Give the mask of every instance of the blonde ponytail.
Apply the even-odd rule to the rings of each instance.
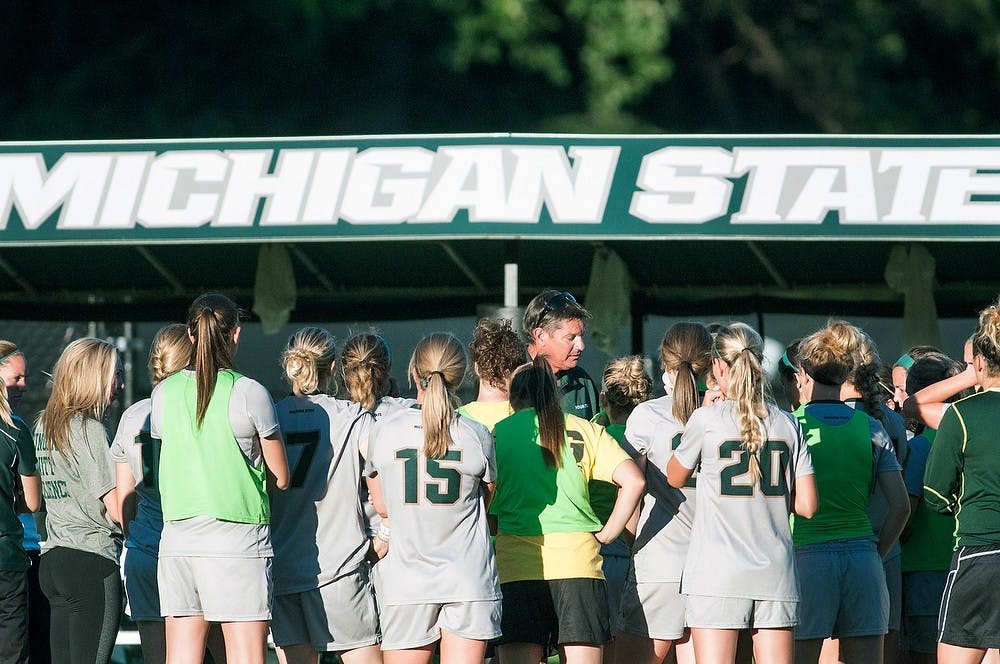
[[[335,340],[330,332],[322,328],[314,327],[307,327],[299,330],[290,338],[282,355],[282,366],[285,379],[296,396],[303,396],[323,391],[329,381],[336,354]]]
[[[717,331],[713,348],[715,355],[729,366],[729,383],[726,396],[734,401],[744,449],[748,452],[750,474],[754,481],[760,480],[759,452],[766,440],[764,424],[767,417],[768,387],[762,366],[763,354],[763,342],[755,330],[743,323],[734,323]]]
[[[455,336],[447,333],[434,333],[421,340],[415,348],[409,364],[409,375],[419,382],[423,396],[421,401],[422,421],[424,432],[424,455],[429,458],[442,458],[452,443],[450,428],[456,416],[457,398],[454,393],[464,378],[467,366],[466,354],[462,345]]]

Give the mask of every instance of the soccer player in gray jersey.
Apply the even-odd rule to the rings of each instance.
[[[466,372],[465,350],[452,334],[438,334],[427,336],[417,344],[409,365],[409,374],[416,383],[419,409],[399,409],[373,425],[366,451],[366,466],[373,502],[383,518],[377,537],[388,544],[388,553],[376,566],[381,567],[382,583],[379,596],[385,661],[389,664],[428,664],[440,640],[441,664],[479,664],[483,660],[487,641],[500,635],[500,592],[496,566],[487,523],[486,502],[496,475],[492,436],[484,426],[455,412],[455,392]]]
[[[157,483],[157,463],[158,449],[150,435],[151,400],[147,398],[137,402],[123,412],[109,452],[116,468],[116,486],[120,503],[125,541],[122,562],[128,613],[138,628],[143,659],[146,664],[158,664],[166,661],[166,641],[164,623],[160,609],[157,572],[159,546],[163,525],[162,511]],[[152,386],[156,385],[168,376],[183,369],[190,363],[192,348],[185,324],[171,324],[158,331],[151,344],[148,367]],[[224,658],[224,644],[220,627],[214,624],[209,633],[208,648],[217,660]]]
[[[698,385],[710,367],[711,335],[702,323],[684,322],[670,326],[659,346],[667,396],[639,404],[628,418],[625,431],[626,447],[644,474],[646,481],[646,493],[642,502],[633,551],[633,566],[628,577],[616,626],[615,650],[620,660],[645,664],[660,664],[674,644],[678,663],[694,662],[694,655],[685,620],[684,596],[680,592],[680,583],[693,525],[695,500],[695,477],[691,478],[683,488],[675,489],[667,483],[666,468],[688,420],[701,401]]]
[[[739,629],[753,629],[754,657],[761,662],[792,663],[793,627],[797,622],[798,588],[788,516],[791,511],[808,518],[816,511],[818,500],[810,457],[797,421],[765,399],[767,384],[762,367],[763,341],[753,329],[739,322],[719,329],[712,348],[712,370],[726,401],[696,410],[688,421],[680,443],[668,463],[667,474],[670,485],[681,489],[699,466],[696,512],[691,541],[681,581],[681,590],[687,597],[687,621],[691,629],[698,662],[735,662]]]
[[[319,652],[337,651],[345,664],[378,664],[381,660],[378,644],[378,619],[366,558],[372,546],[357,489],[361,473],[359,441],[366,436],[373,417],[360,406],[325,394],[331,381],[336,351],[333,336],[325,329],[309,326],[293,334],[281,356],[285,378],[294,393],[276,404],[277,417],[289,451],[290,481],[288,490],[272,497],[272,536],[274,551],[274,602],[270,627],[282,664],[316,664]]]

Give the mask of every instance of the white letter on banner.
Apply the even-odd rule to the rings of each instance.
[[[225,180],[230,161],[219,151],[168,151],[156,158],[151,165],[137,215],[140,224],[150,228],[195,227],[205,224],[213,218],[219,201],[221,185]]]
[[[670,146],[644,156],[642,162],[636,184],[643,192],[634,192],[629,211],[631,215],[650,223],[701,223],[724,215],[727,211],[733,184],[726,178],[732,171],[733,159],[729,152],[719,147],[682,147]],[[687,171],[690,175],[677,175],[680,169]]]
[[[862,148],[737,148],[733,150],[736,158],[735,171],[737,175],[750,170],[744,197],[743,209],[732,217],[732,223],[821,223],[828,210],[840,208],[842,221],[848,223],[877,222],[877,209],[870,151]],[[785,216],[779,214],[783,194],[787,196],[786,184],[791,168],[807,168],[807,180]],[[843,173],[844,191],[834,191],[835,184]]]
[[[929,220],[932,223],[959,224],[965,223],[988,224],[1000,224],[1000,203],[993,201],[971,202],[971,195],[988,195],[994,197],[1000,196],[1000,174],[976,174],[974,169],[945,168],[941,170]]]
[[[95,222],[114,154],[66,153],[47,173],[42,155],[37,153],[27,154],[10,154],[0,156],[0,228],[5,228],[13,206],[17,211],[24,227],[34,231],[62,205],[62,209],[57,228],[92,228]]]
[[[509,148],[516,160],[508,197],[508,212],[506,222],[538,222],[543,199],[553,223],[601,223],[620,151],[620,146],[570,146],[568,155],[575,160],[571,168],[564,148],[556,146],[526,146]]]
[[[306,224],[327,224],[336,223],[338,218],[338,209],[348,166],[356,151],[355,147],[341,149],[322,149],[317,151],[318,155],[314,166],[302,216],[302,222]]]
[[[418,213],[411,221],[418,222],[451,222],[459,208],[467,208],[470,222],[504,220],[506,213],[506,185],[503,166],[503,146],[441,146],[437,152],[439,161],[444,161],[444,171],[440,174]]]
[[[1000,219],[997,202],[968,202],[967,193],[998,193],[992,175],[973,175],[976,169],[1000,170],[1000,149],[979,147],[945,149],[927,148],[911,148],[889,149],[883,151],[879,169],[881,173],[899,167],[897,184],[890,211],[882,220],[897,223],[919,223],[923,222],[944,223],[997,223]],[[931,219],[925,215],[927,195],[931,193]],[[932,187],[934,171],[940,171],[936,187]]]
[[[253,225],[257,210],[259,197],[267,197],[261,216],[260,225],[288,225],[298,221],[316,154],[314,150],[302,149],[280,150],[273,174],[268,174],[273,150],[226,150],[225,154],[231,163],[224,195],[218,213],[211,225],[248,227]]]
[[[353,162],[341,209],[341,217],[352,224],[400,224],[417,214],[423,199],[427,184],[427,178],[434,161],[434,152],[418,147],[399,148],[369,148],[358,155]]]
[[[795,203],[785,217],[786,221],[801,223],[821,223],[828,210],[840,209],[840,224],[877,222],[878,216],[871,150],[861,148],[823,148],[809,151],[810,155],[803,158],[803,162],[822,164],[811,172]],[[843,175],[843,191],[833,191],[842,173]]]
[[[120,153],[116,155],[97,224],[97,228],[132,228],[135,224],[134,214],[150,162],[155,156],[155,152],[136,152],[134,153]]]

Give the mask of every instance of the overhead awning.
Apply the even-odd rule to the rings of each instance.
[[[1000,269],[993,257],[1000,228],[1000,137],[828,136],[594,136],[486,134],[469,135],[88,142],[0,144],[0,295],[10,318],[162,319],[203,290],[222,290],[244,300],[252,295],[260,243],[282,243],[289,248],[297,285],[296,319],[427,317],[471,312],[477,303],[502,301],[504,262],[519,263],[521,292],[527,296],[546,286],[580,289],[587,284],[594,246],[612,247],[628,265],[640,310],[694,313],[714,309],[900,314],[903,296],[885,283],[885,269],[894,245],[922,242],[936,264],[936,294],[941,315],[971,315],[1000,289]]]

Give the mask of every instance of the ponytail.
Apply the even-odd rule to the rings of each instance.
[[[189,334],[193,337],[197,400],[196,421],[198,428],[202,425],[215,388],[219,371],[234,368],[233,355],[235,348],[232,337],[239,326],[239,312],[235,303],[223,294],[210,293],[198,297],[189,308],[187,324]]]
[[[353,335],[344,345],[341,355],[340,367],[341,377],[351,401],[361,404],[365,410],[372,411],[376,408],[377,402],[389,392],[391,356],[388,345],[382,337],[372,333]]]
[[[530,364],[523,365],[512,376],[510,390],[510,404],[515,411],[533,407],[537,416],[539,440],[547,466],[558,468],[562,466],[562,456],[565,445],[565,416],[562,409],[555,377],[545,356],[538,354]]]
[[[434,333],[422,339],[415,348],[409,364],[410,376],[419,381],[422,394],[421,406],[424,435],[424,453],[427,458],[442,458],[453,441],[450,430],[452,423],[456,417],[457,398],[455,392],[465,376],[467,364],[465,350],[455,336],[447,333]]]
[[[763,342],[755,330],[742,323],[734,323],[719,330],[716,335],[713,353],[730,367],[727,396],[734,401],[744,449],[748,452],[750,475],[756,482],[760,477],[759,452],[765,443],[764,422],[767,416],[768,386],[762,366],[763,354]]]
[[[711,366],[710,355],[712,344],[712,338],[706,326],[700,323],[688,322],[681,322],[670,327],[665,334],[660,347],[661,362],[665,371],[676,372],[672,396],[672,414],[679,423],[686,424],[694,410],[701,405],[698,387],[698,379],[706,374]]]

